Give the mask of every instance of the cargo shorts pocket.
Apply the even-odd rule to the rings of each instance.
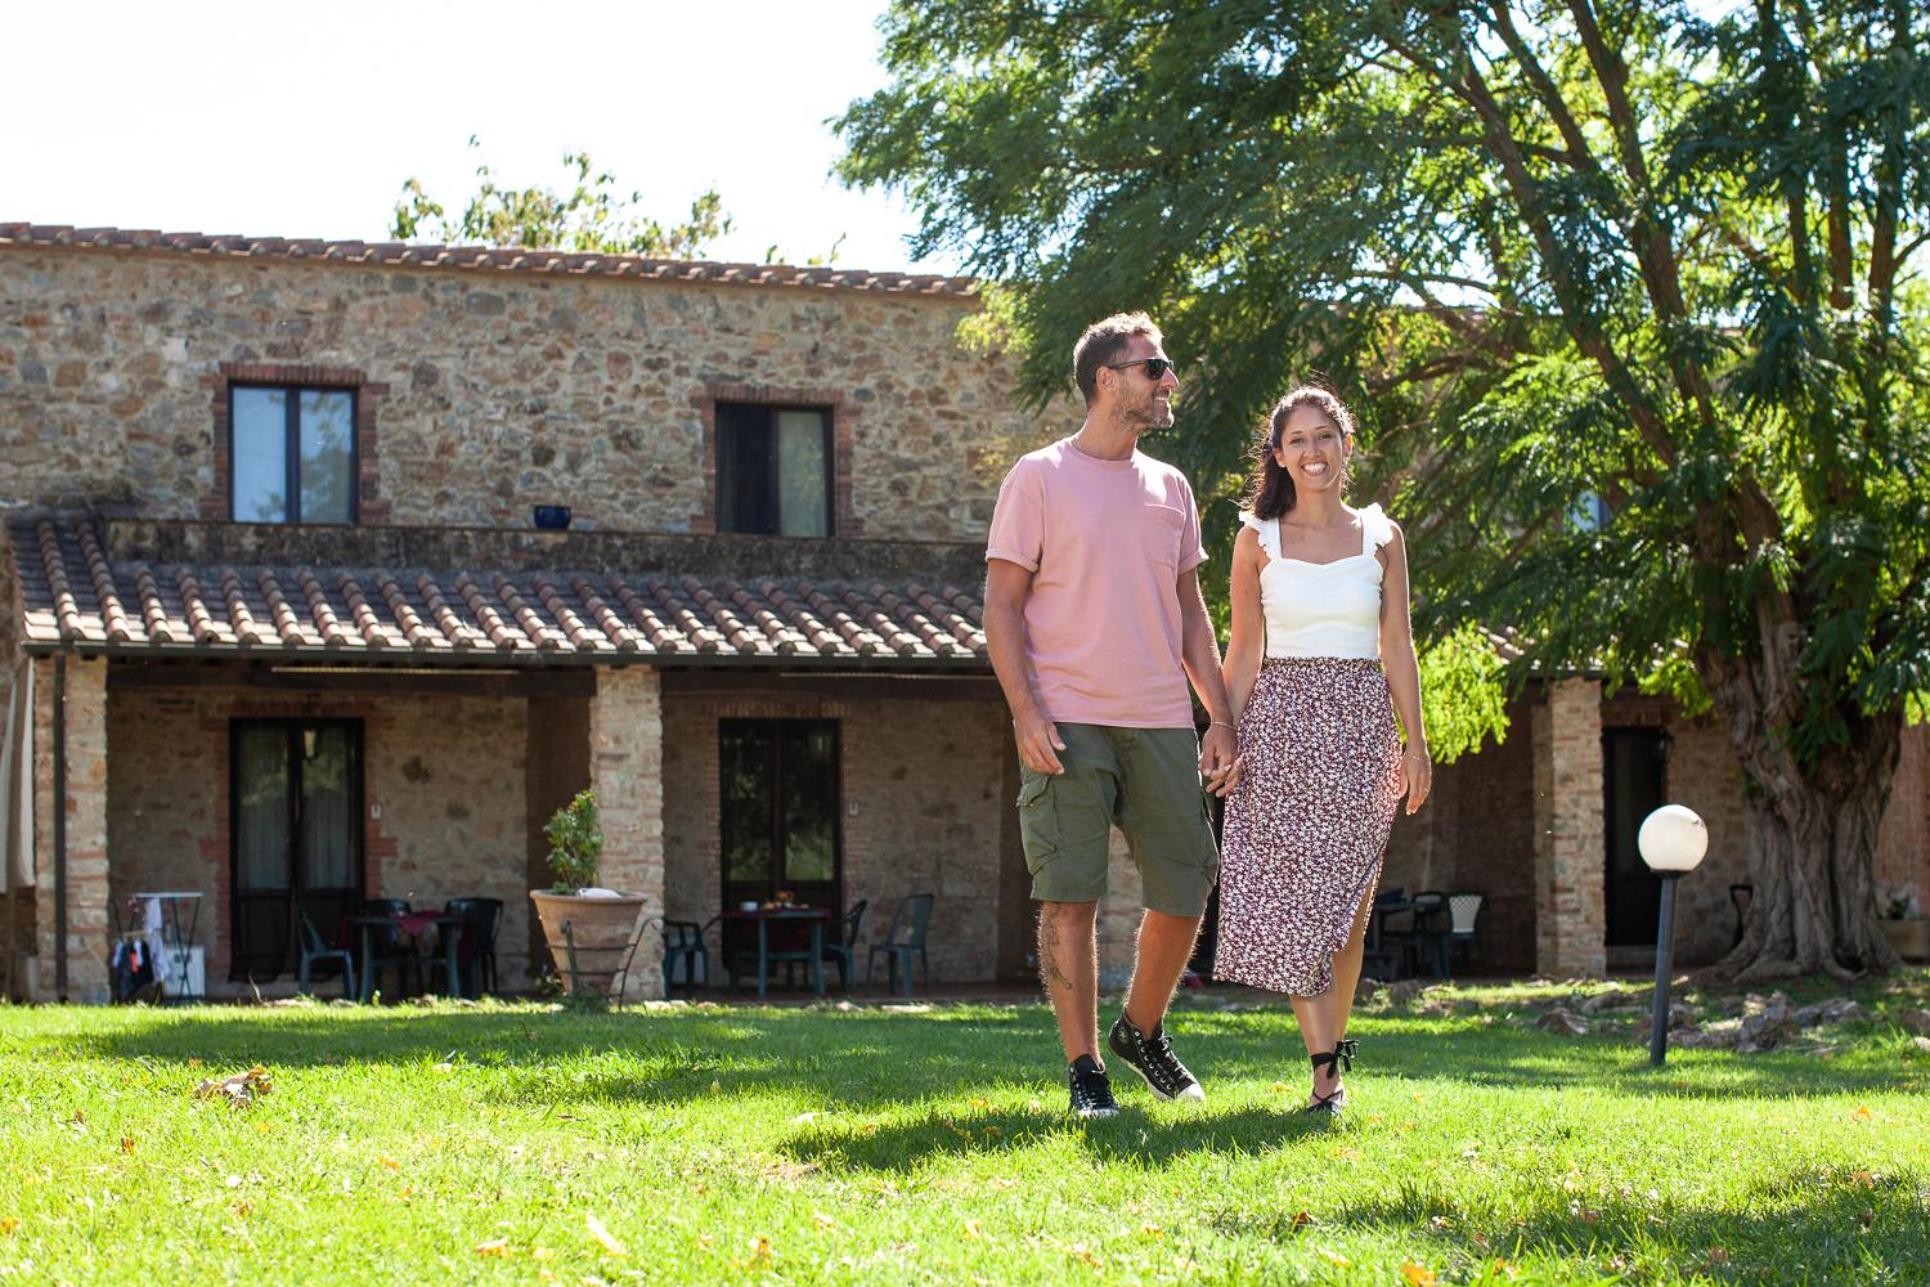
[[[1029,871],[1036,876],[1040,868],[1061,848],[1053,776],[1023,768],[1023,777],[1016,802],[1019,814],[1021,838]]]

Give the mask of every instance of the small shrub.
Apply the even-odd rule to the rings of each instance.
[[[553,892],[565,894],[596,885],[598,864],[603,844],[595,793],[592,789],[586,789],[576,795],[569,805],[558,809],[545,825],[544,834],[550,845],[547,860],[557,879]]]

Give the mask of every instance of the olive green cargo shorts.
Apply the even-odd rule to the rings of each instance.
[[[1116,823],[1125,835],[1142,879],[1144,907],[1175,916],[1202,916],[1217,877],[1219,861],[1198,766],[1199,745],[1192,729],[1145,729],[1061,723],[1056,726],[1066,749],[1057,753],[1065,772],[1055,776],[1024,768],[1017,802],[1026,861],[1033,878],[1032,898],[1044,901],[1082,902],[1099,900],[1106,894],[1110,829]]]

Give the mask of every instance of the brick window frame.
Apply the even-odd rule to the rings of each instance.
[[[703,490],[701,504],[688,521],[691,532],[710,534],[718,533],[717,459],[718,455],[717,405],[736,403],[774,407],[820,408],[828,411],[831,419],[832,459],[832,539],[863,537],[863,524],[852,509],[852,451],[857,408],[851,405],[841,389],[732,383],[707,383],[690,401],[702,419],[701,471]]]
[[[392,521],[392,507],[380,490],[377,444],[379,404],[391,387],[386,383],[370,381],[364,371],[356,368],[300,364],[221,363],[216,372],[202,378],[211,395],[213,479],[211,488],[199,498],[198,511],[205,521],[232,522],[231,389],[238,385],[318,386],[352,390],[355,394],[356,511],[351,520],[354,526],[386,525]]]

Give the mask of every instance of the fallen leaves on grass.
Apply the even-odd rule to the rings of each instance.
[[[261,1097],[273,1089],[264,1067],[257,1065],[246,1071],[220,1080],[204,1079],[192,1090],[195,1098],[224,1100],[231,1108],[242,1109],[250,1107]]]
[[[120,1144],[121,1151],[125,1154],[132,1154],[135,1150],[136,1145],[134,1139],[130,1137],[121,1137]]]
[[[596,1215],[586,1213],[585,1217],[586,1227],[591,1237],[610,1255],[618,1257],[626,1256],[627,1252],[622,1243],[618,1241]]]
[[[773,1258],[771,1242],[767,1236],[759,1235],[750,1240],[750,1254],[746,1260],[732,1262],[736,1267],[748,1270],[764,1270],[770,1268]]]
[[[1412,1287],[1435,1287],[1437,1277],[1433,1270],[1415,1262],[1410,1261],[1402,1263],[1401,1272],[1402,1281]]]
[[[813,1211],[812,1218],[815,1224],[824,1229],[834,1229],[838,1228],[838,1222],[831,1216],[821,1211]]]
[[[1321,1258],[1331,1265],[1341,1268],[1351,1267],[1351,1261],[1347,1258],[1324,1248],[1315,1248]]]
[[[1304,1209],[1297,1212],[1290,1223],[1295,1232],[1315,1223],[1315,1219]]]
[[[18,1228],[18,1219],[14,1217],[0,1218],[0,1235],[7,1236],[12,1236]]]
[[[506,1236],[489,1239],[476,1245],[474,1250],[477,1255],[486,1258],[493,1257],[506,1258],[510,1257],[509,1240]]]
[[[1867,1105],[1859,1105],[1851,1114],[1852,1120],[1859,1122],[1866,1122],[1871,1120],[1872,1115],[1871,1111]]]

